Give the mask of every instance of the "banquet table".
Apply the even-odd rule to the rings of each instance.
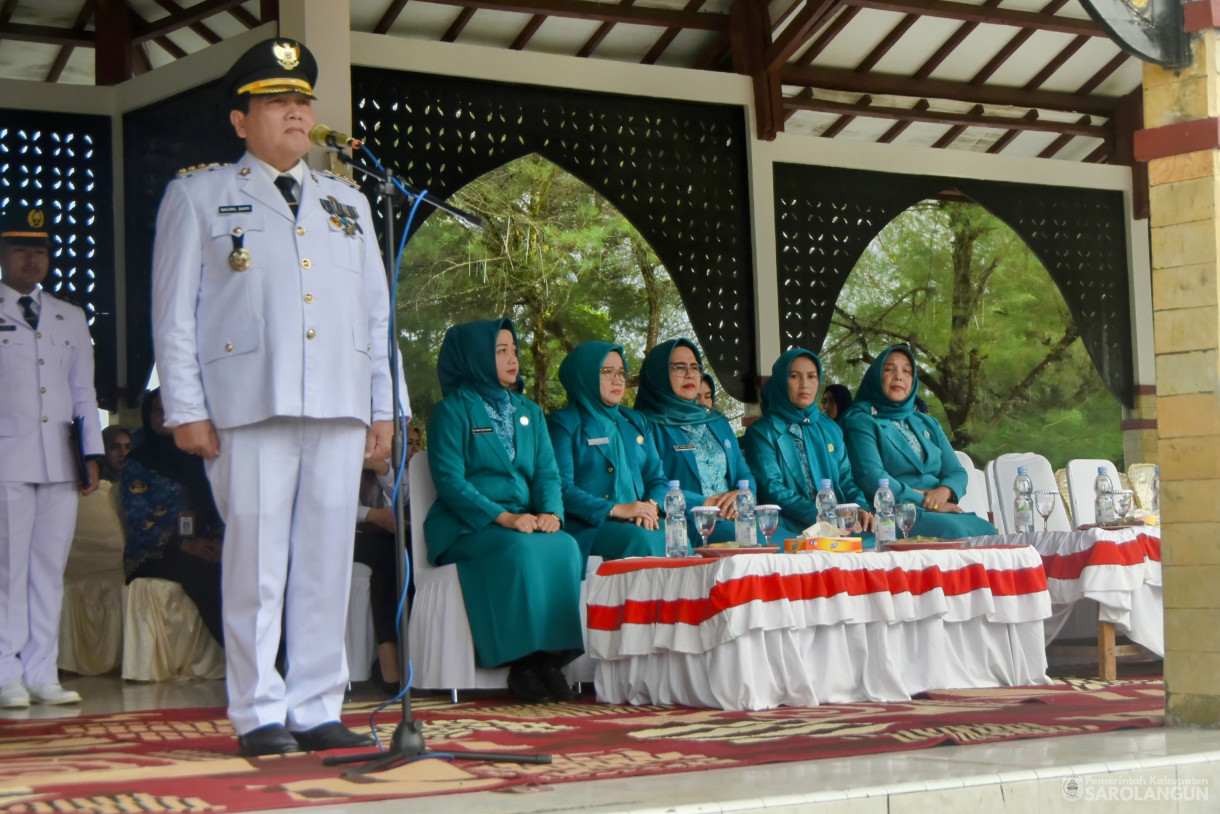
[[[870,700],[898,701],[932,688],[969,688],[1048,683],[1042,623],[1052,610],[1041,558],[1030,546],[1009,547],[854,553],[808,552],[789,554],[746,553],[712,559],[636,558],[605,562],[589,580],[587,652],[594,658],[597,695],[605,703],[678,704],[734,710]]]
[[[1031,546],[1041,555],[1053,609],[1046,623],[1045,638],[1048,645],[1065,623],[1073,605],[1081,599],[1092,599],[1098,603],[1098,621],[1112,623],[1117,630],[1159,656],[1164,656],[1163,602],[1159,526],[1135,526],[1115,529],[1093,528],[1071,532],[1039,532],[968,538],[963,541],[966,546],[992,546],[998,543]]]

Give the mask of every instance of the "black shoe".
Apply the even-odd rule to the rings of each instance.
[[[302,751],[296,739],[282,724],[267,724],[238,737],[239,745],[239,755],[243,757],[291,753]]]
[[[541,678],[553,701],[564,702],[575,700],[581,694],[569,684],[560,667],[553,665],[549,665],[541,669]]]
[[[552,694],[539,669],[532,664],[524,665],[515,662],[510,668],[507,684],[510,693],[520,701],[527,703],[542,703],[552,700]]]
[[[392,682],[385,679],[382,674],[379,659],[374,659],[371,669],[370,681],[378,690],[389,698],[393,698],[397,696],[401,690],[401,686],[399,682]]]
[[[337,721],[320,725],[309,730],[292,733],[300,749],[309,752],[346,748],[365,747],[375,746],[375,740],[370,736],[357,733],[347,728]]]

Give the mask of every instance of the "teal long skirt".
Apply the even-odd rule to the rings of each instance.
[[[971,536],[997,535],[997,529],[989,522],[972,513],[946,513],[926,511],[919,507],[917,511],[917,520],[911,531],[911,536],[924,536],[948,539],[954,539]]]
[[[569,662],[584,651],[579,611],[582,557],[575,539],[565,532],[527,534],[493,525],[457,539],[439,560],[439,564],[456,563],[476,652],[476,663],[481,667],[500,667],[536,651],[561,652]]]

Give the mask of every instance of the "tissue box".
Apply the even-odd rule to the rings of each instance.
[[[862,538],[856,537],[841,538],[829,537],[816,537],[814,538],[790,538],[784,540],[784,548],[785,552],[793,553],[802,551],[862,552]]]

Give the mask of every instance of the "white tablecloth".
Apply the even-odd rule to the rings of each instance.
[[[649,558],[607,562],[590,578],[587,651],[595,660],[598,699],[612,703],[672,703],[729,709],[750,709],[869,700],[905,700],[927,689],[1047,683],[1042,621],[1052,612],[1040,556],[1027,546],[1011,548],[861,553],[742,554],[708,561]]]
[[[1050,643],[1066,621],[1073,604],[1083,598],[1096,600],[1099,620],[1113,623],[1118,631],[1160,656],[1164,655],[1163,599],[1159,527],[1148,526],[1109,530],[1094,528],[1072,532],[1041,532],[969,538],[964,543],[973,546],[989,546],[997,543],[1031,545],[1042,557],[1053,608],[1052,616],[1046,622],[1046,643]]]

